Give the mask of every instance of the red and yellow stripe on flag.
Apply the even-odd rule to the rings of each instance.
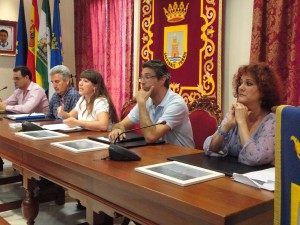
[[[35,83],[36,81],[36,54],[38,42],[39,19],[38,9],[37,0],[32,0],[32,4],[30,21],[29,40],[28,50],[27,59],[27,66],[30,70],[32,73],[32,79]]]

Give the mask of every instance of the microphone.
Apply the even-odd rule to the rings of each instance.
[[[42,127],[29,121],[27,121],[34,112],[33,112],[29,114],[28,114],[24,121],[22,123],[22,132],[29,131],[45,130]],[[44,108],[48,107],[50,105],[43,107]]]
[[[0,90],[1,91],[7,89],[7,86],[6,86],[1,89]]]
[[[29,131],[45,130],[40,126],[38,125],[29,121],[26,121],[26,120],[22,122],[22,132]],[[26,117],[29,118],[30,114]]]
[[[110,144],[109,149],[109,157],[103,158],[105,159],[109,159],[115,161],[138,161],[142,158],[135,153],[128,150],[128,149],[117,144],[117,141],[122,134],[125,134],[134,131],[143,129],[154,126],[159,125],[166,124],[166,121],[163,121],[158,123],[142,127],[128,130],[120,133],[115,139],[113,143]]]

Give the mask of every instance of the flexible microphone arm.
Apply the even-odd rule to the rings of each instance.
[[[7,86],[6,86],[1,89],[0,90],[1,91],[7,89]]]
[[[166,121],[162,121],[162,122],[157,123],[142,127],[128,130],[121,132],[115,139],[113,143],[116,144],[116,143],[119,139],[122,134],[125,134],[133,131],[140,130],[150,127],[158,125],[162,125],[166,124]]]
[[[29,131],[44,130],[42,127],[31,122],[27,121],[34,112],[31,113],[30,112],[22,123],[22,129],[23,133],[25,131]],[[43,109],[49,106],[50,105],[43,107]]]
[[[34,111],[30,113],[29,113],[25,119],[26,120],[28,120],[32,114],[36,113]],[[50,106],[48,105],[41,108],[44,109]],[[45,116],[46,116],[46,115],[45,114]]]
[[[119,134],[113,143],[110,144],[109,149],[109,157],[102,158],[105,159],[109,159],[115,161],[136,161],[141,160],[141,157],[136,154],[137,153],[132,152],[124,147],[121,146],[116,143],[120,136],[121,135],[132,131],[144,129],[149,127],[158,125],[162,124],[166,124],[166,121],[162,121],[162,122],[138,128],[125,131]]]
[[[32,114],[36,112],[32,112],[30,113],[29,113],[25,119],[25,121],[29,119]]]

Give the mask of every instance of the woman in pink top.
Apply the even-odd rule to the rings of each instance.
[[[271,107],[281,104],[281,97],[280,95],[282,88],[279,76],[265,63],[258,63],[240,67],[234,76],[233,81],[234,95],[238,101],[232,105],[225,118],[214,134],[206,139],[203,147],[207,155],[218,156],[223,156],[230,155],[238,157],[238,162],[249,165],[260,165],[274,163],[275,133],[275,114],[271,111]]]

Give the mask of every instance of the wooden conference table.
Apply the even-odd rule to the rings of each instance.
[[[57,139],[40,141],[34,141],[15,136],[15,130],[9,128],[9,120],[3,119],[0,123],[0,156],[14,163],[15,167],[20,171],[23,176],[26,195],[22,205],[23,214],[29,224],[33,224],[38,211],[38,205],[32,197],[36,179],[44,177],[68,189],[71,196],[80,200],[87,208],[87,221],[91,224],[96,224],[93,219],[96,212],[103,211],[110,215],[114,215],[114,211],[143,224],[180,225],[225,225],[244,225],[248,224],[263,225],[273,224],[273,202],[274,196],[273,192],[260,190],[232,181],[230,177],[225,177],[201,183],[183,187],[137,172],[133,168],[164,162],[168,161],[166,157],[177,156],[192,153],[196,153],[200,150],[190,149],[172,145],[163,145],[140,147],[131,149],[142,157],[142,161],[126,162],[121,162],[105,160],[100,160],[108,155],[108,150],[102,150],[83,153],[75,153],[50,146],[50,142],[85,138],[89,136],[101,135],[101,133],[88,131],[82,132],[69,133],[69,137]]]

